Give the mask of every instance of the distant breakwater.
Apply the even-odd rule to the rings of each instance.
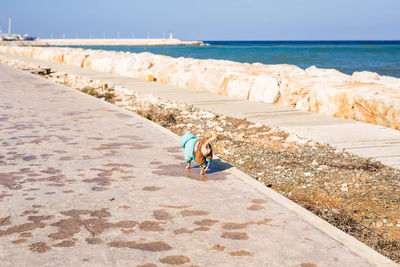
[[[165,39],[159,38],[154,38],[140,39],[136,38],[128,39],[121,38],[113,39],[106,39],[42,39],[41,41],[54,46],[71,46],[75,45],[80,46],[154,46],[177,45],[188,45],[195,46],[204,45],[203,41],[182,41],[178,39],[174,38]]]
[[[358,120],[385,126],[400,130],[400,79],[387,76],[382,76],[372,72],[355,72],[351,75],[344,74],[334,69],[320,69],[313,66],[304,70],[296,66],[287,64],[271,65],[241,63],[223,60],[201,60],[189,58],[176,58],[148,53],[132,53],[74,48],[45,47],[18,47],[2,46],[0,52],[23,56],[86,68],[98,71],[108,72],[130,77],[140,78],[153,77],[159,82],[172,85],[208,91],[237,98],[276,104],[301,110],[311,111],[342,118]]]

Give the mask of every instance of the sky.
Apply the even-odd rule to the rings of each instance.
[[[186,0],[62,0],[0,0],[0,26],[3,33],[8,31],[8,19],[12,17],[12,32],[47,38],[104,38],[132,38],[160,38],[172,32],[176,38],[184,40],[400,40],[400,0],[246,0],[200,0],[196,1]]]

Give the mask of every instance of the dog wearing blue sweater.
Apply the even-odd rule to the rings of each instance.
[[[187,131],[180,139],[180,144],[184,149],[185,160],[187,163],[187,169],[190,169],[191,161],[194,161],[201,169],[201,175],[205,174],[209,168],[209,166],[213,156],[212,152],[212,148],[210,143],[216,139],[216,130],[214,130],[212,137],[206,140],[202,138],[198,138],[191,133]]]

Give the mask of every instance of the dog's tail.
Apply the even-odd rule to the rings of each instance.
[[[205,141],[204,146],[207,147],[207,145],[211,143],[213,141],[217,139],[217,132],[215,128],[213,131],[213,132],[212,136],[208,139]]]

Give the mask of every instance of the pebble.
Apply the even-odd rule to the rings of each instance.
[[[313,174],[309,172],[305,172],[304,175],[304,176],[308,177],[312,175]]]
[[[341,191],[347,192],[348,190],[347,183],[343,183],[345,184],[342,184]]]

